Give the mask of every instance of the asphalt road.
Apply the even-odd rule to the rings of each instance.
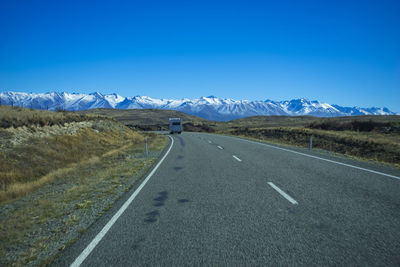
[[[354,161],[297,149],[293,150],[331,160],[327,161],[231,137],[197,133],[185,133],[173,136],[174,143],[168,155],[127,208],[83,261],[81,266],[172,266],[193,265],[244,266],[248,265],[277,266],[297,265],[316,266],[334,265],[349,266],[400,266],[400,180],[395,178],[335,163],[335,161],[381,172],[400,177],[400,171],[383,166]],[[91,227],[78,241],[64,252],[54,265],[68,266],[73,263],[128,198],[138,188],[134,188],[111,210]]]

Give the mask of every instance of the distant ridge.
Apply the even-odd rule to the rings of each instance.
[[[198,116],[209,120],[220,121],[226,121],[250,116],[263,115],[275,115],[296,116],[305,115],[321,117],[349,116],[362,115],[395,115],[397,114],[384,107],[373,107],[369,108],[351,107],[345,107],[304,99],[296,99],[285,101],[274,101],[270,100],[260,101],[236,100],[219,98],[214,96],[202,97],[194,99],[182,99],[178,100],[170,99],[157,99],[146,96],[124,97],[117,94],[108,94],[104,95],[98,92],[87,94],[59,92],[39,93],[9,92],[2,92],[0,95],[0,104],[5,105],[10,105],[27,107],[37,109],[41,109],[56,110],[60,109],[72,111],[84,110],[98,108],[133,109],[164,109],[181,111],[191,115]]]

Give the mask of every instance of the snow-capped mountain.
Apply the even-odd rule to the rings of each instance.
[[[73,111],[97,108],[136,109],[149,109],[147,108],[176,110],[211,120],[224,121],[251,116],[260,115],[288,115],[292,116],[305,115],[324,117],[361,115],[394,115],[395,113],[386,108],[376,108],[342,107],[338,105],[332,105],[316,101],[310,101],[306,99],[296,99],[288,101],[274,101],[270,100],[260,101],[236,100],[218,98],[214,96],[202,97],[194,99],[183,99],[179,100],[165,99],[156,99],[145,96],[125,97],[115,94],[108,94],[104,95],[99,93],[83,94],[76,93],[54,92],[35,94],[37,93],[9,92],[2,92],[0,95],[0,104],[5,105],[11,105],[39,109],[58,110],[60,109]]]

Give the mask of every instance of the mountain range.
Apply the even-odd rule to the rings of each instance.
[[[290,116],[307,115],[321,117],[348,116],[361,115],[395,115],[396,113],[391,111],[387,108],[383,107],[362,108],[358,107],[345,107],[304,99],[296,99],[285,101],[271,101],[273,100],[257,101],[224,99],[213,96],[203,97],[192,99],[182,99],[178,100],[168,99],[157,99],[146,96],[124,97],[117,94],[102,94],[97,92],[88,94],[59,92],[39,93],[9,92],[0,92],[0,105],[11,105],[36,109],[63,110],[75,111],[98,108],[131,109],[167,109],[181,111],[191,115],[195,115],[209,120],[220,121],[224,121],[251,116],[260,115],[283,115]]]

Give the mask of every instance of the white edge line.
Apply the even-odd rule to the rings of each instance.
[[[170,146],[167,152],[150,173],[142,183],[129,198],[117,212],[103,228],[83,251],[75,260],[69,267],[76,267],[80,266],[97,245],[107,233],[113,225],[124,212],[148,181],[153,175],[159,167],[163,161],[169,153],[174,143],[173,138],[169,137],[172,141]]]
[[[220,146],[216,146],[220,149],[224,149]]]
[[[352,165],[327,159],[311,155],[295,151],[288,149],[283,148],[270,145],[253,141],[240,138],[237,139],[239,139],[247,142],[254,143],[260,145],[262,145],[273,148],[289,152],[317,159],[333,163],[340,165],[349,167],[361,170],[380,175],[390,177],[395,179],[400,180],[400,177],[384,173],[368,169]]]
[[[279,193],[290,202],[295,205],[299,204],[298,203],[298,202],[291,197],[283,191],[278,187],[271,182],[268,182],[269,185]]]
[[[237,161],[241,162],[242,160],[237,157],[238,156],[233,155],[233,159],[234,157]]]

